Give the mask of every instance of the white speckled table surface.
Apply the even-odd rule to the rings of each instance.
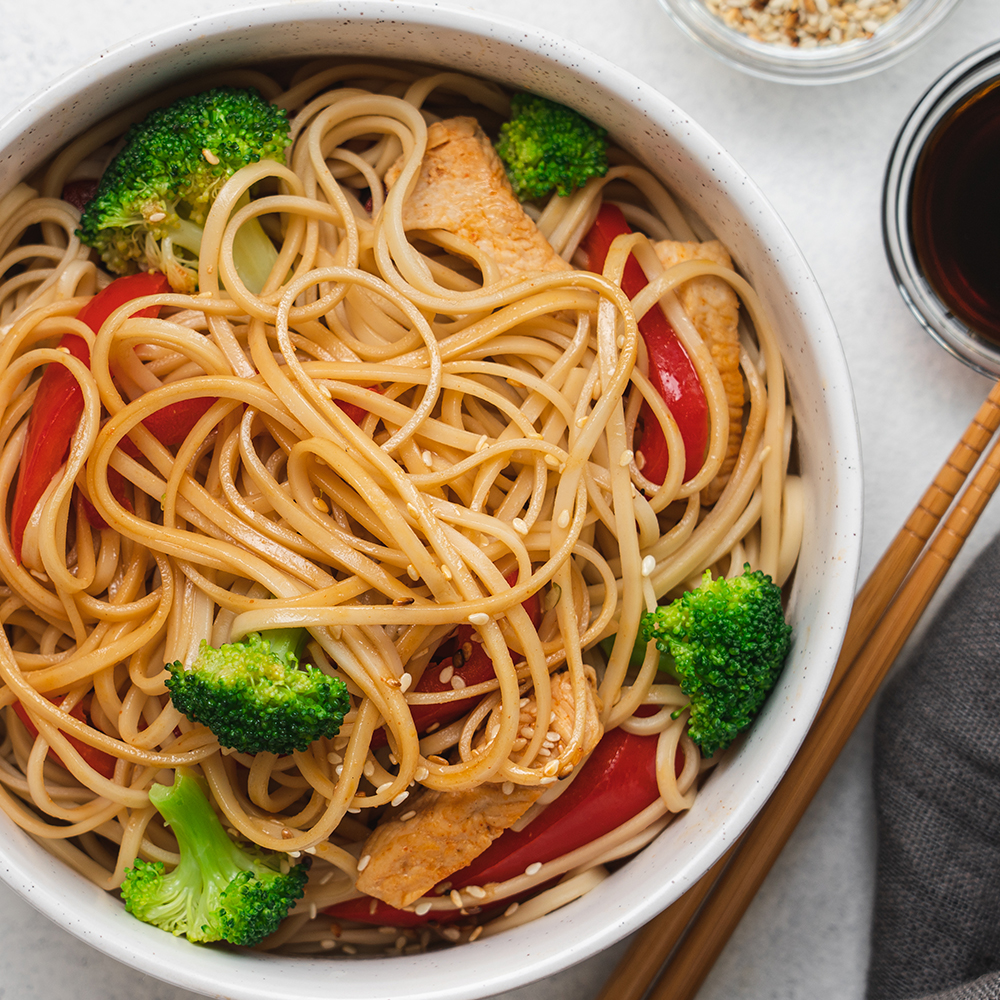
[[[841,333],[856,393],[865,465],[865,531],[861,574],[868,572],[990,388],[987,380],[945,356],[918,327],[895,290],[882,250],[879,209],[883,169],[896,132],[911,107],[938,75],[968,52],[1000,36],[1000,4],[995,0],[964,0],[928,42],[900,64],[859,82],[801,89],[757,80],[726,67],[680,34],[654,0],[478,0],[469,6],[529,22],[572,39],[626,68],[673,99],[728,148],[776,206],[819,279]],[[875,834],[870,786],[871,726],[868,717],[854,736],[698,997],[702,1000],[853,1000],[863,993],[874,873]],[[232,0],[173,0],[169,5],[125,4],[120,0],[5,0],[0,35],[0,117],[13,110],[53,79],[119,41],[194,17],[246,5]],[[0,884],[0,999],[25,1000],[35,997],[184,1000],[194,996],[106,959],[55,926]],[[625,947],[624,943],[547,981],[501,995],[507,1000],[587,1000],[596,996]],[[992,508],[970,538],[957,571],[1000,529],[1000,506]]]

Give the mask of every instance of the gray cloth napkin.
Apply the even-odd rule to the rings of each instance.
[[[936,617],[915,657],[890,680],[878,708],[875,755],[875,787],[879,837],[876,896],[868,986],[868,1000],[1000,1000],[1000,537],[977,559]]]

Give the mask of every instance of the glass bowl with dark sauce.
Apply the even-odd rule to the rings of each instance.
[[[901,294],[924,328],[954,355],[985,375],[1000,376],[1000,119],[1000,41],[975,52],[943,75],[922,97],[902,127],[889,159],[883,195],[883,233],[889,262]]]

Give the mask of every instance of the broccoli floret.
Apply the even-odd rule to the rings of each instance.
[[[589,178],[604,176],[608,169],[606,131],[570,108],[530,93],[518,93],[511,99],[512,119],[502,125],[496,149],[505,165],[509,179],[519,199],[528,200],[542,197],[554,189],[561,196],[566,196],[585,184]]]
[[[791,629],[784,620],[780,590],[768,576],[747,566],[739,578],[713,580],[708,570],[700,587],[642,617],[641,634],[646,641],[654,640],[661,653],[661,669],[669,668],[679,681],[681,690],[690,697],[689,735],[707,757],[724,748],[751,723],[780,674],[790,645]]]
[[[97,249],[110,270],[121,275],[151,269],[165,273],[174,291],[191,292],[197,290],[199,256],[204,223],[220,187],[240,168],[265,158],[283,162],[289,131],[286,112],[264,101],[255,90],[223,87],[186,97],[156,111],[127,131],[122,149],[103,174],[94,197],[85,207],[77,233],[85,244]],[[241,279],[251,291],[261,291],[278,253],[256,218],[241,226],[234,242],[234,260]]]
[[[275,930],[296,900],[303,896],[310,859],[307,854],[301,864],[289,867],[288,856],[239,846],[229,838],[193,773],[178,769],[172,786],[153,784],[148,796],[173,831],[179,845],[180,863],[166,875],[163,862],[136,861],[134,867],[126,870],[121,892],[127,910],[141,920],[194,941],[226,941],[237,946],[253,946]]]
[[[306,749],[316,738],[336,736],[351,703],[344,681],[327,675],[312,665],[299,666],[298,653],[309,637],[306,629],[288,628],[248,634],[243,640],[214,648],[202,640],[198,656],[187,670],[179,660],[168,666],[171,676],[167,683],[174,706],[191,720],[203,723],[216,735],[221,745],[247,753],[270,752],[280,755]]]

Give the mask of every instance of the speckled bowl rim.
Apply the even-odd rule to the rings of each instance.
[[[573,104],[612,130],[681,194],[730,249],[740,268],[758,289],[783,346],[797,418],[806,501],[806,532],[788,609],[795,631],[788,666],[752,731],[713,773],[692,810],[583,899],[526,926],[463,947],[410,957],[359,959],[281,957],[195,946],[138,922],[116,901],[67,869],[0,816],[0,878],[59,925],[115,959],[187,990],[239,1000],[473,1000],[550,976],[614,943],[671,903],[722,855],[767,799],[802,741],[829,681],[851,607],[859,558],[862,490],[857,419],[844,355],[828,308],[804,258],[773,209],[726,151],[668,99],[603,58],[527,25],[457,9],[368,0],[348,0],[229,11],[117,46],[56,83],[0,124],[0,191],[128,96],[155,89],[212,65],[319,52],[420,59],[479,73]]]

